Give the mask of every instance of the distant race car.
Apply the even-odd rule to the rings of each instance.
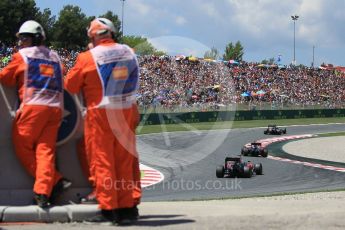
[[[283,129],[278,127],[275,125],[268,125],[268,127],[264,132],[264,134],[273,135],[280,135],[288,133],[286,132],[286,128]]]
[[[261,163],[257,164],[255,164],[249,161],[245,161],[243,160],[241,155],[237,156],[229,156],[225,158],[225,164],[223,165],[218,166],[216,170],[216,174],[217,178],[232,177],[242,177],[249,178],[253,176],[254,175],[262,175],[263,173],[263,168]]]
[[[241,154],[245,156],[251,155],[252,156],[259,156],[266,157],[268,156],[268,152],[267,148],[263,147],[261,142],[253,142],[248,144],[247,144],[242,147]]]

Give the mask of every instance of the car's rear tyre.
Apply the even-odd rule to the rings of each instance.
[[[265,129],[264,134],[268,134],[268,133]]]
[[[249,152],[249,150],[248,149],[244,147],[243,149],[242,147],[241,153],[243,156],[247,156]]]
[[[251,178],[252,174],[252,170],[250,170],[250,168],[246,166],[244,166],[243,171],[243,177],[247,178]]]
[[[258,175],[262,175],[263,173],[263,168],[261,163],[257,163],[259,164],[255,164],[254,167],[255,173]]]
[[[268,155],[268,150],[267,149],[263,149],[262,154],[261,153],[262,157],[265,157],[265,159]]]
[[[216,174],[217,178],[223,178],[224,176],[224,166],[218,166],[216,170]]]

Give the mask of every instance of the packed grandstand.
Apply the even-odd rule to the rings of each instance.
[[[141,69],[140,87],[137,96],[141,110],[168,111],[200,111],[239,109],[243,110],[264,109],[344,108],[345,94],[345,75],[342,69],[329,66],[316,68],[273,65],[263,65],[259,63],[235,62],[194,58],[190,58],[182,56],[138,56]],[[67,69],[72,67],[79,51],[69,51],[61,49],[58,51]],[[5,66],[9,61],[12,53],[17,50],[13,47],[8,47],[0,45],[0,55],[1,67]]]

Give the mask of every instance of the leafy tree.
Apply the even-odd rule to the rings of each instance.
[[[271,65],[275,63],[275,57],[274,59],[273,57],[269,59],[269,64],[271,64]]]
[[[91,19],[81,12],[80,7],[71,5],[65,5],[59,13],[59,17],[54,26],[54,46],[67,48],[72,49],[81,48],[86,46],[88,42],[87,32],[86,29]]]
[[[266,59],[265,59],[261,61],[261,64],[268,64],[270,62]]]
[[[37,15],[39,11],[34,0],[0,0],[0,25],[1,31],[0,36],[0,40],[8,44],[15,43],[16,39],[15,35],[22,23],[28,20],[35,20]]]
[[[231,42],[226,46],[225,52],[223,56],[223,59],[226,60],[233,60],[242,61],[242,60],[244,53],[244,49],[240,42],[241,41],[237,41],[235,45]]]
[[[122,39],[122,43],[126,44],[130,47],[134,49],[137,54],[142,55],[158,55],[156,56],[164,55],[165,53],[161,51],[158,51],[147,39],[147,38],[139,36],[124,36]]]
[[[36,17],[36,21],[40,23],[44,29],[46,34],[47,39],[46,40],[46,44],[50,44],[50,41],[55,38],[53,37],[54,29],[54,25],[56,21],[56,16],[51,16],[51,12],[50,9],[44,9],[44,11],[42,12],[38,12],[37,16]]]
[[[113,22],[113,23],[115,27],[116,32],[115,35],[115,39],[116,41],[120,41],[121,35],[121,21],[120,21],[118,16],[113,14],[111,11],[107,11],[105,14],[98,16],[101,17],[106,18]]]
[[[219,51],[214,47],[212,47],[211,50],[205,52],[204,57],[206,59],[214,59],[214,60],[218,59],[220,55],[219,56]]]
[[[134,47],[135,52],[140,55],[150,55],[154,54],[156,50],[155,49],[151,43],[150,44],[147,40],[143,42]]]
[[[122,43],[125,44],[126,44],[131,47],[134,48],[140,44],[147,41],[147,38],[139,36],[124,36],[121,40]]]
[[[242,61],[242,60],[244,53],[244,49],[241,43],[239,42],[241,41],[237,41],[235,45],[235,49],[236,59],[234,60]]]
[[[166,55],[166,52],[162,51],[155,51],[154,54],[156,56],[162,56]]]
[[[223,59],[227,61],[233,59],[234,53],[234,46],[232,42],[230,42],[226,47],[225,52],[223,56]]]
[[[267,64],[271,65],[275,64],[275,58],[273,57],[267,60],[267,59],[262,60],[261,63],[262,64]]]

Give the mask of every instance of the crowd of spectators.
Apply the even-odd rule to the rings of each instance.
[[[174,57],[149,57],[140,57],[141,71],[141,85],[139,93],[139,100],[141,107],[164,108],[171,110],[191,109],[202,110],[229,109],[230,105],[239,106],[243,109],[252,109],[261,107],[270,108],[338,108],[345,106],[345,75],[331,70],[322,70],[318,68],[298,67],[287,67],[281,68],[277,66],[261,67],[256,63],[249,63],[243,62],[239,65],[231,65],[221,62],[178,60]]]
[[[225,62],[172,56],[138,56],[141,69],[140,87],[137,96],[140,107],[144,110],[167,111],[201,111],[238,108],[245,109],[257,109],[261,107],[280,108],[343,108],[345,104],[345,75],[336,71],[304,67],[261,67],[256,63],[249,63],[243,62],[239,65],[231,65]],[[57,49],[67,70],[73,66],[77,55],[81,51],[70,51],[63,49]],[[5,66],[9,61],[12,53],[17,49],[12,46],[6,46],[0,42],[0,55],[1,67]]]
[[[140,87],[139,88],[138,99],[140,107],[144,109],[154,108],[155,109],[160,108],[172,111],[179,111],[188,109],[199,110],[215,109],[227,105],[234,100],[232,92],[234,88],[230,79],[230,72],[228,67],[222,63],[216,63],[196,60],[190,61],[187,59],[178,59],[175,57],[164,56],[160,57],[152,56],[147,56],[143,57],[139,57],[139,61],[141,69]]]
[[[61,59],[61,60],[66,68],[68,70],[73,67],[74,64],[77,56],[81,51],[79,49],[78,51],[72,50],[70,51],[66,49],[55,49],[52,47],[49,48],[56,50],[59,55]]]
[[[8,46],[3,43],[0,40],[0,68],[2,68],[7,65],[11,58],[11,56],[16,50],[15,46]]]
[[[292,67],[280,69],[278,68],[260,68],[249,65],[244,65],[232,69],[231,78],[235,81],[237,97],[242,92],[250,92],[251,97],[242,97],[239,102],[243,102],[243,100],[249,100],[258,103],[263,102],[267,102],[273,105],[283,106],[284,104],[289,107],[303,107],[326,108],[339,108],[344,106],[345,96],[345,74],[331,70],[322,70],[318,68],[298,67]],[[265,94],[256,94],[261,90]]]

